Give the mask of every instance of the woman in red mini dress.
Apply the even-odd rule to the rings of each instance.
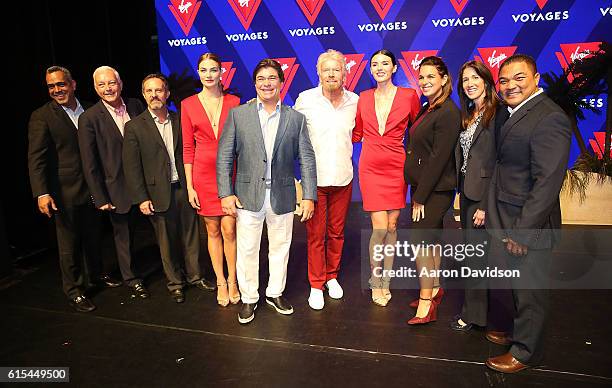
[[[398,87],[393,84],[392,76],[397,70],[396,58],[390,51],[383,49],[374,53],[370,60],[370,71],[377,83],[376,88],[363,91],[360,95],[357,109],[356,124],[353,134],[353,142],[364,140],[359,163],[359,178],[364,210],[370,212],[373,230],[370,242],[370,259],[372,271],[370,278],[370,286],[372,290],[372,300],[376,305],[385,306],[392,297],[389,289],[390,277],[381,275],[381,269],[392,269],[394,256],[385,256],[383,260],[376,260],[373,253],[373,245],[389,244],[394,245],[397,239],[397,221],[401,210],[406,204],[407,186],[404,179],[405,152],[403,142],[406,129],[414,120],[420,109],[419,97],[413,89]]]
[[[218,142],[229,110],[241,104],[239,98],[224,91],[221,82],[221,61],[217,55],[208,52],[198,59],[198,73],[203,86],[202,91],[181,101],[181,119],[183,138],[184,162],[189,200],[192,206],[204,220],[208,237],[208,248],[217,281],[217,303],[225,308],[229,303],[236,304],[240,299],[236,278],[236,226],[234,218],[223,213],[218,196],[216,176],[216,161]],[[225,252],[229,276],[226,281],[223,266],[223,258]]]

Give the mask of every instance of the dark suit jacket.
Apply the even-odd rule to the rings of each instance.
[[[454,148],[456,144],[461,126],[460,111],[449,97],[444,103],[433,111],[426,113],[427,105],[421,110],[420,116],[425,114],[425,116],[415,129],[411,128],[407,145],[407,152],[404,174],[406,183],[418,186],[412,200],[424,205],[432,191],[445,191],[454,190],[457,186],[454,155]]]
[[[170,159],[166,146],[148,109],[141,114],[127,123],[125,127],[125,135],[123,149],[123,166],[128,187],[133,202],[139,204],[147,200],[152,200],[155,212],[164,212],[169,208],[171,197],[171,174]],[[183,161],[182,133],[178,116],[173,112],[169,112],[169,118],[172,124],[174,154],[176,166],[182,187],[186,187],[186,182]]]
[[[132,205],[132,201],[127,190],[122,164],[122,157],[123,137],[104,103],[100,101],[82,114],[79,118],[79,127],[78,136],[85,178],[97,208],[111,202],[116,208],[116,213],[123,214],[127,213]],[[129,98],[124,100],[130,119],[134,118],[144,111],[144,106],[139,100]]]
[[[472,201],[481,203],[478,207],[484,210],[486,207],[486,200],[488,187],[495,162],[495,115],[486,128],[482,121],[477,127],[473,135],[471,144],[468,155],[468,162],[466,168],[466,173],[464,179],[463,195]],[[461,171],[461,167],[464,161],[462,145],[458,140],[455,149],[455,155],[457,178],[457,182],[459,182]],[[505,105],[499,109],[507,109]]]
[[[511,116],[500,129],[496,139],[497,157],[489,190],[487,212],[487,227],[498,237],[509,237],[516,241],[533,249],[542,249],[551,248],[557,237],[553,230],[561,227],[561,218],[559,195],[567,167],[571,137],[571,126],[566,114],[543,93],[529,101]]]
[[[77,135],[77,129],[67,114],[59,104],[54,101],[50,101],[32,113],[28,126],[29,143],[28,148],[28,164],[31,187],[34,199],[44,194],[50,194],[59,207],[68,207],[85,204],[90,200],[90,194],[84,179]],[[92,105],[82,101],[80,102],[85,110]]]

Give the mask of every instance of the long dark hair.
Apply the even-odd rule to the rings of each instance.
[[[463,88],[463,73],[468,68],[473,69],[476,73],[484,82],[484,92],[485,94],[482,120],[483,126],[487,127],[494,116],[500,100],[496,91],[493,77],[489,69],[483,63],[473,60],[465,63],[460,69],[458,77],[458,94],[460,98],[462,128],[466,129],[474,115],[476,107],[476,104],[468,97]]]
[[[430,112],[432,111],[444,103],[450,96],[452,92],[452,79],[450,74],[446,65],[440,57],[434,56],[429,56],[424,58],[420,65],[420,67],[427,65],[435,67],[439,74],[442,79],[445,75],[448,77],[447,82],[442,88],[442,94],[426,109]]]

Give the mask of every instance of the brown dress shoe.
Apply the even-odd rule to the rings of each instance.
[[[508,335],[509,334],[505,332],[495,331],[487,331],[485,335],[486,339],[491,342],[499,345],[506,346],[510,345],[511,341]]]
[[[502,355],[495,357],[490,358],[486,360],[486,366],[496,371],[504,373],[515,373],[530,367],[526,365],[517,360],[510,352],[509,352]]]

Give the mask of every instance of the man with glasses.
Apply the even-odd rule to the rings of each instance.
[[[238,317],[239,322],[244,324],[252,321],[259,297],[258,287],[259,251],[263,221],[267,224],[269,247],[269,278],[266,290],[266,302],[281,314],[288,315],[293,313],[293,307],[282,295],[285,288],[287,267],[292,236],[293,218],[296,202],[294,163],[299,162],[303,187],[302,222],[309,220],[313,215],[316,196],[316,169],[314,152],[309,138],[305,116],[282,104],[279,96],[284,80],[283,71],[279,63],[271,59],[264,59],[254,68],[253,77],[257,94],[256,100],[233,109],[228,115],[218,146],[217,169],[218,191],[223,211],[227,214],[237,217],[237,275],[243,304]],[[234,164],[236,175],[233,184]]]

